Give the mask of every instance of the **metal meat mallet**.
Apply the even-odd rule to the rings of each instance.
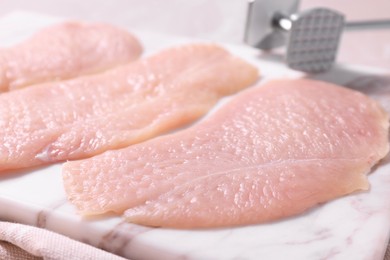
[[[377,28],[390,26],[390,20],[380,20],[368,21],[345,23],[345,19],[342,13],[326,8],[318,8],[297,12],[299,4],[299,0],[250,0],[248,3],[248,11],[245,32],[245,42],[254,47],[264,50],[269,50],[286,45],[286,62],[289,67],[296,70],[312,73],[321,72],[330,69],[336,58],[338,47],[343,29],[356,29]]]

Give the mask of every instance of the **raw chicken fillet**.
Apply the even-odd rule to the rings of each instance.
[[[81,214],[100,214],[108,211],[123,212],[128,221],[145,225],[178,228],[206,228],[254,224],[272,221],[299,214],[316,205],[359,190],[367,190],[369,186],[367,176],[372,166],[387,154],[389,148],[388,139],[388,116],[377,103],[361,93],[327,83],[302,79],[272,81],[241,93],[204,120],[188,129],[115,151],[109,151],[89,159],[65,163],[63,167],[63,179],[69,201],[75,205]]]
[[[7,48],[0,49],[0,92],[22,88],[31,85],[46,82],[68,79],[82,75],[97,73],[132,61],[138,58],[142,52],[142,48],[138,40],[130,33],[122,29],[107,24],[97,23],[65,22],[41,30],[25,41],[14,46]]]
[[[257,79],[258,73],[255,67],[236,57],[217,45],[201,44],[191,44],[164,50],[150,57],[108,71],[97,75],[80,77],[72,80],[55,83],[49,83],[6,93],[0,94],[0,170],[28,167],[66,160],[83,158],[95,155],[109,149],[121,148],[142,141],[191,122],[203,115],[222,97],[236,92],[254,83]]]

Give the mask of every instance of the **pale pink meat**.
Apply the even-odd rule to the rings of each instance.
[[[65,22],[41,30],[25,41],[12,47],[0,49],[0,91],[5,91],[18,89],[26,86],[45,82],[62,80],[72,78],[78,76],[100,72],[116,66],[128,63],[138,58],[142,52],[142,48],[140,42],[130,33],[124,30],[108,24],[97,23]]]
[[[109,151],[89,159],[65,163],[63,167],[63,179],[69,201],[75,205],[81,214],[97,214],[109,211],[123,212],[128,221],[145,225],[182,228],[217,227],[261,223],[299,214],[320,203],[360,190],[368,189],[367,173],[388,151],[388,116],[377,103],[361,93],[327,83],[302,79],[272,81],[243,92],[203,121],[185,130],[157,138],[116,151]]]
[[[85,158],[107,150],[123,147],[139,142],[191,122],[203,115],[222,97],[236,92],[254,83],[258,77],[257,69],[243,60],[233,56],[222,47],[211,44],[191,44],[164,50],[147,58],[113,69],[101,74],[81,77],[71,80],[54,83],[49,83],[0,94],[0,170],[29,167],[65,160]]]

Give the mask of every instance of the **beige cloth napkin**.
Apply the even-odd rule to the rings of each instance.
[[[99,249],[47,230],[35,227],[19,224],[7,222],[0,222],[0,259],[19,260],[19,259],[28,260],[36,260],[40,259],[49,260],[67,260],[71,259],[94,260],[123,260],[124,258],[120,257]]]

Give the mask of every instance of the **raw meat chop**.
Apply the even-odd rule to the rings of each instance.
[[[18,89],[29,85],[72,78],[78,76],[100,72],[113,67],[130,62],[138,58],[142,52],[142,48],[139,42],[133,35],[126,31],[108,24],[96,23],[66,22],[42,29],[25,41],[12,47],[0,49],[0,91],[5,91]]]
[[[203,121],[188,129],[115,151],[109,151],[89,159],[66,163],[63,167],[63,179],[68,198],[82,214],[97,214],[109,211],[122,212],[126,210],[125,216],[129,221],[145,225],[182,228],[217,227],[261,223],[299,214],[320,203],[360,190],[367,190],[369,186],[366,176],[372,166],[388,153],[388,116],[377,103],[361,93],[327,83],[299,79],[273,81],[240,94]]]
[[[258,73],[255,67],[238,58],[233,56],[220,46],[208,44],[192,44],[165,50],[144,59],[113,69],[101,74],[81,77],[72,80],[45,84],[5,93],[0,96],[0,170],[29,167],[58,161],[83,158],[97,154],[109,149],[124,147],[144,140],[193,121],[203,115],[222,97],[233,93],[249,86],[257,80]]]

